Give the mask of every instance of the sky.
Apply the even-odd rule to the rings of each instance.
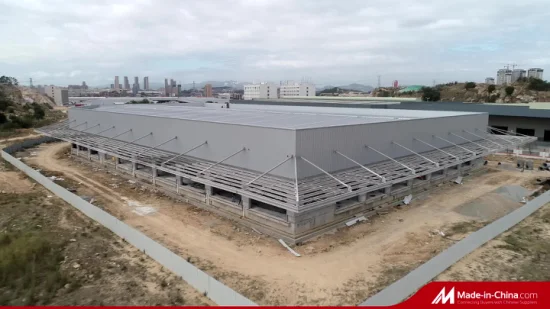
[[[64,86],[68,84],[110,85],[118,74],[122,83],[123,77],[148,76],[151,82],[163,82],[165,78],[173,78],[182,83],[231,80],[252,82],[308,79],[318,85],[342,85],[358,83],[376,86],[378,74],[383,85],[389,85],[396,79],[402,84],[430,84],[454,81],[482,81],[507,64],[517,64],[519,68],[541,67],[550,75],[550,13],[547,0],[465,0],[445,1],[423,0],[115,0],[81,1],[77,0],[0,0],[0,75],[14,76],[26,85],[31,77],[35,84],[53,84]]]

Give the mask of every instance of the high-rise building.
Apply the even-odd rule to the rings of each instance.
[[[517,81],[521,78],[526,77],[526,71],[522,69],[515,69],[512,71],[511,82],[513,83]]]
[[[144,91],[145,90],[150,90],[149,79],[149,77],[144,77],[143,84]]]
[[[261,84],[256,84],[244,85],[244,93],[243,98],[244,100],[265,99],[275,99],[279,98],[279,85],[272,83],[259,83]]]
[[[280,98],[290,97],[294,97],[305,96],[303,97],[312,96],[316,96],[316,88],[314,84],[306,83],[300,83],[288,82],[281,85],[280,88]]]
[[[45,94],[52,98],[57,106],[62,106],[69,103],[69,98],[68,91],[67,89],[63,89],[52,85],[48,86],[45,86]]]
[[[212,89],[212,85],[210,84],[206,84],[204,88],[204,96],[207,97],[213,97]]]
[[[110,89],[114,89],[114,84],[111,84],[110,87]]]
[[[528,71],[527,76],[528,78],[532,78],[543,79],[543,69],[539,68],[530,68]]]
[[[117,90],[119,89],[119,76],[115,76],[114,83],[114,89]]]
[[[508,69],[499,69],[497,72],[497,85],[506,85],[511,83],[512,77],[512,71]]]
[[[83,81],[82,84],[82,89],[87,90],[88,88],[88,87],[85,81]]]
[[[177,93],[176,95],[178,98],[181,92],[181,88],[182,88],[181,84],[178,84],[177,87]]]
[[[126,76],[124,76],[124,89],[129,90],[130,90],[130,86],[128,77]]]
[[[169,96],[169,90],[168,79],[165,78],[165,80],[164,85],[165,83],[164,91],[164,95],[165,97]]]
[[[171,79],[170,82],[170,92],[169,96],[179,96],[176,94],[177,90],[177,82],[175,80]]]
[[[137,87],[138,92],[140,89],[141,89],[139,83],[139,77],[136,76],[134,79],[134,83]]]
[[[485,80],[485,83],[489,85],[494,85],[495,83],[495,79],[491,77],[487,77]]]

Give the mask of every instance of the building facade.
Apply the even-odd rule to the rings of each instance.
[[[117,76],[115,76],[114,85],[114,89],[117,90],[120,88],[119,77]]]
[[[128,77],[126,76],[124,76],[124,89],[129,90],[130,90],[130,86]]]
[[[57,106],[62,106],[69,103],[69,97],[68,90],[60,88],[61,87],[51,86],[45,86],[44,88],[45,94],[52,98]]]
[[[149,77],[144,77],[143,86],[144,90],[150,90],[149,79]]]
[[[140,89],[141,89],[139,83],[139,78],[140,77],[136,76],[134,78],[134,83],[137,87],[138,92]]]
[[[280,86],[280,98],[297,97],[311,96],[315,96],[316,92],[315,85],[308,83],[288,83]]]
[[[531,68],[528,70],[528,74],[527,76],[528,78],[532,78],[543,79],[543,69],[539,68]]]
[[[495,83],[495,79],[491,77],[487,77],[485,80],[485,83],[489,85],[494,85]]]
[[[505,85],[511,83],[512,77],[512,71],[508,69],[501,69],[497,71],[497,85]]]
[[[280,89],[279,86],[273,83],[261,83],[259,84],[250,84],[244,86],[244,93],[243,98],[244,100],[265,99],[275,99],[279,98],[279,93]]]
[[[212,89],[212,85],[210,84],[206,84],[204,88],[204,96],[207,97],[213,97]]]
[[[512,72],[511,81],[512,83],[516,82],[521,78],[523,78],[527,76],[526,74],[526,70],[520,69],[514,69]]]

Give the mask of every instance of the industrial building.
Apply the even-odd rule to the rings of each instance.
[[[304,97],[316,96],[316,88],[314,84],[306,83],[287,82],[280,85],[280,98]]]
[[[261,83],[259,84],[254,84],[244,85],[244,91],[243,100],[269,99],[275,99],[279,98],[279,90],[280,90],[278,85],[273,83]]]
[[[293,243],[302,241],[345,223],[356,216],[370,215],[377,210],[402,203],[404,197],[426,191],[436,184],[453,179],[482,165],[485,155],[534,141],[534,137],[509,135],[504,131],[497,130],[501,135],[489,134],[487,113],[445,112],[351,108],[334,108],[283,106],[232,105],[228,108],[150,105],[114,105],[95,108],[71,108],[66,122],[39,129],[40,133],[73,143],[72,153],[153,185],[167,193],[199,207],[205,208],[266,233]]]

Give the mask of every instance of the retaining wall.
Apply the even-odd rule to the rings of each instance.
[[[85,201],[78,196],[65,189],[11,155],[16,152],[42,143],[54,141],[54,139],[44,138],[34,140],[26,141],[20,144],[13,145],[2,150],[1,155],[4,159],[42,185],[47,189],[67,202],[92,219],[100,223],[117,235],[144,252],[159,263],[173,272],[199,291],[204,294],[218,305],[229,306],[255,306],[255,303],[220,282],[216,280],[187,261],[137,230],[127,225],[113,216],[99,208]]]

